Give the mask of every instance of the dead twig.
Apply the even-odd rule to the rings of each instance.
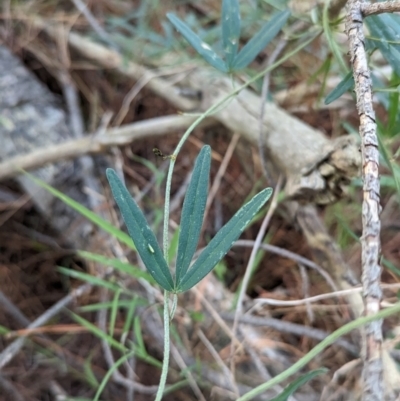
[[[373,15],[375,15],[383,13],[387,13],[400,12],[400,2],[398,1],[385,1],[383,2],[370,4],[366,3],[362,3],[360,8],[361,8],[362,15],[365,17]]]
[[[100,26],[98,22],[89,9],[86,4],[85,4],[80,0],[71,0],[80,13],[84,16],[91,27],[100,38],[102,40],[106,43],[112,48],[117,51],[119,51],[118,45],[113,41],[108,33]]]
[[[379,311],[382,298],[382,291],[380,285],[381,268],[379,264],[380,244],[380,221],[379,214],[381,209],[380,202],[379,159],[378,141],[376,131],[375,114],[372,101],[372,83],[364,43],[362,7],[365,2],[357,0],[349,0],[347,6],[346,30],[349,40],[349,46],[357,100],[357,108],[360,120],[359,132],[361,139],[363,190],[362,223],[363,229],[361,238],[362,252],[362,276],[364,308],[364,315],[369,316],[373,315]],[[362,345],[363,375],[363,401],[371,401],[382,400],[384,396],[382,352],[382,319],[371,322],[364,328]]]
[[[13,397],[8,399],[12,399],[15,401],[26,401],[25,397],[23,397],[17,389],[11,382],[1,375],[0,376],[0,389],[2,389],[2,391],[3,395],[8,394],[9,398],[10,396]]]
[[[283,321],[279,319],[260,317],[245,314],[239,318],[239,322],[251,325],[269,327],[274,329],[280,332],[293,334],[300,337],[304,336],[315,339],[320,341],[326,338],[330,333],[322,330],[309,327],[294,323]],[[341,339],[336,343],[353,354],[358,355],[358,348],[345,340]],[[227,312],[223,312],[219,315],[224,319],[228,321],[233,321],[235,317],[233,313]]]
[[[356,287],[344,290],[336,291],[331,293],[327,293],[302,299],[294,300],[282,300],[266,298],[256,298],[255,300],[258,304],[262,304],[278,306],[297,306],[318,301],[335,297],[341,297],[353,293],[359,293],[363,291],[362,287]],[[396,290],[400,288],[400,283],[395,283],[393,284],[382,284],[382,289],[391,289]],[[385,306],[387,303],[382,302],[382,306]]]
[[[64,308],[76,299],[83,295],[91,290],[92,286],[91,284],[84,284],[74,290],[55,304],[44,313],[40,316],[27,327],[27,329],[33,329],[41,326],[49,320],[56,315]],[[0,370],[4,367],[10,362],[23,346],[25,342],[26,337],[20,337],[7,347],[0,353]]]
[[[273,245],[267,244],[260,244],[259,247],[260,248],[267,251],[292,260],[316,271],[323,277],[331,288],[335,291],[337,291],[337,287],[334,281],[328,273],[320,266],[314,262],[302,256],[290,251]],[[232,245],[234,246],[250,247],[254,248],[254,241],[248,240],[238,240]]]
[[[110,129],[99,135],[92,135],[72,140],[59,144],[48,146],[47,148],[35,150],[27,154],[14,157],[5,161],[0,163],[0,181],[21,174],[21,170],[30,170],[44,166],[45,164],[58,162],[62,160],[72,159],[83,155],[101,153],[114,146],[119,146],[130,143],[136,140],[153,136],[160,136],[168,134],[172,131],[186,128],[197,118],[193,116],[174,115],[170,116],[160,117],[127,125],[117,128]],[[206,126],[214,122],[210,119],[204,122]]]
[[[232,373],[225,364],[220,356],[212,344],[207,338],[203,332],[202,330],[198,330],[198,335],[200,339],[203,343],[214,359],[226,376],[228,381],[231,383],[231,387],[237,397],[238,397],[239,391],[236,384],[234,376]]]
[[[214,199],[220,186],[222,180],[224,176],[229,163],[232,157],[233,153],[240,138],[240,135],[237,133],[235,133],[232,138],[227,150],[226,151],[223,159],[216,175],[214,179],[213,184],[209,192],[205,210],[204,215],[204,221],[206,221],[208,214],[209,210]]]

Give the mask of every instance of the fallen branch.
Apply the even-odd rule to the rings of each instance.
[[[387,13],[400,12],[400,2],[396,1],[387,1],[383,2],[370,4],[368,3],[362,3],[361,6],[361,11],[363,16],[365,17],[373,15],[375,15],[383,13]]]
[[[67,141],[63,143],[52,145],[42,149],[38,149],[23,155],[17,156],[0,163],[0,181],[18,175],[24,170],[30,170],[41,167],[47,164],[75,158],[89,154],[103,153],[113,146],[119,146],[129,144],[136,140],[156,136],[160,136],[165,135],[177,130],[181,130],[187,128],[197,117],[179,115],[160,117],[127,125],[120,127],[110,129],[99,135],[86,136],[82,138]],[[204,126],[214,123],[212,119],[209,119],[201,125]]]

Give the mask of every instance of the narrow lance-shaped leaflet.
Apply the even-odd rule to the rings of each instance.
[[[202,148],[196,160],[191,179],[184,201],[182,210],[180,228],[176,267],[176,284],[186,274],[197,247],[203,221],[208,192],[209,176],[211,160],[211,148],[207,145]]]
[[[106,174],[115,200],[119,208],[133,242],[148,271],[159,285],[167,291],[174,291],[174,283],[167,264],[154,234],[148,225],[144,215],[113,169],[107,169]]]
[[[225,255],[253,218],[270,197],[272,193],[272,188],[266,188],[255,196],[237,212],[227,224],[217,233],[200,255],[186,274],[180,281],[176,283],[176,292],[182,292],[187,290],[195,285],[206,276]]]

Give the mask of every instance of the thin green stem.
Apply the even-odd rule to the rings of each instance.
[[[375,320],[386,318],[393,314],[400,312],[400,302],[393,306],[370,316],[357,318],[358,319],[343,326],[328,336],[303,357],[289,368],[269,381],[259,386],[240,397],[237,401],[248,401],[272,387],[287,379],[304,367],[315,357],[320,353],[328,346],[332,344],[342,336],[349,333],[353,330],[362,326]]]
[[[171,309],[169,314],[170,316],[170,320],[171,322],[173,318],[177,308],[177,301],[178,299],[177,294],[173,294],[172,304]]]
[[[284,56],[276,62],[267,67],[261,72],[257,74],[247,82],[240,86],[208,109],[195,120],[186,131],[179,142],[171,158],[167,176],[165,196],[164,216],[163,227],[163,251],[165,259],[168,260],[169,238],[169,219],[170,199],[172,176],[176,158],[187,139],[197,125],[206,118],[214,113],[230,99],[238,94],[242,90],[246,88],[252,83],[256,81],[291,57],[310,43],[321,34],[321,31],[309,39]],[[168,372],[170,348],[169,327],[170,318],[172,319],[173,315],[169,316],[168,292],[164,291],[164,355],[163,364],[159,387],[155,401],[161,401],[165,386]]]
[[[163,238],[163,247],[165,258],[168,254],[169,241],[168,236],[169,214],[170,196],[172,176],[176,158],[187,139],[197,125],[201,123],[206,118],[215,112],[225,103],[230,99],[235,96],[254,82],[263,77],[268,72],[280,65],[313,41],[317,37],[323,32],[319,30],[317,33],[290,52],[289,52],[277,61],[267,67],[248,81],[243,84],[212,106],[202,114],[191,124],[182,137],[175,150],[171,159],[167,176],[164,213]]]
[[[168,295],[169,295],[168,291],[164,291],[164,349],[164,353],[162,370],[158,389],[155,401],[161,401],[165,388],[168,372],[170,352],[170,328],[169,324],[170,320],[169,311],[169,299]]]

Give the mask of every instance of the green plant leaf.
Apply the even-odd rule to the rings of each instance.
[[[315,377],[325,373],[329,370],[325,368],[320,368],[303,375],[295,380],[284,389],[283,392],[276,397],[271,400],[272,401],[287,401],[287,400],[296,390],[309,381]]]
[[[226,225],[221,228],[221,229],[210,242],[200,255],[199,257],[181,280],[182,281],[176,283],[176,292],[182,292],[187,290],[195,285],[209,273],[214,267],[226,254],[247,226],[251,220],[272,195],[272,188],[266,188],[255,196],[236,213]]]
[[[168,291],[173,291],[174,287],[174,283],[167,264],[154,234],[148,225],[144,215],[113,169],[107,169],[106,174],[115,200],[119,208],[126,225],[129,233],[144,264],[149,272],[161,287]]]
[[[237,54],[239,44],[240,30],[240,15],[239,4],[238,0],[223,0],[222,7],[221,19],[222,35],[222,40],[225,57],[226,64],[229,70],[231,69],[234,60]]]
[[[327,96],[324,103],[327,105],[331,103],[335,100],[342,96],[345,92],[354,88],[354,80],[352,71],[350,71],[343,79]]]
[[[234,70],[239,70],[244,68],[250,64],[256,57],[278,33],[285,24],[290,15],[290,10],[286,10],[274,14],[271,18],[260,30],[241,50],[234,60],[232,68]]]
[[[203,41],[182,21],[172,13],[168,13],[167,17],[173,25],[182,35],[189,43],[200,55],[206,61],[211,65],[222,72],[227,72],[228,70],[226,65],[224,62],[215,52],[208,44]]]
[[[209,176],[211,159],[211,150],[210,146],[203,146],[196,160],[191,180],[184,200],[181,218],[179,240],[176,267],[176,276],[175,281],[177,284],[186,273],[189,267],[194,254],[196,250],[201,230],[208,193]]]
[[[366,18],[366,23],[369,29],[371,35],[368,39],[373,42],[380,51],[385,59],[389,62],[396,74],[400,77],[400,45],[399,38],[400,16],[393,14],[382,14],[380,15],[376,15]]]
[[[76,201],[54,188],[47,184],[43,181],[30,174],[25,172],[26,175],[41,187],[45,189],[54,196],[59,199],[67,205],[107,232],[112,235],[116,238],[122,243],[126,244],[131,249],[135,250],[135,248],[131,238],[124,232],[120,230],[112,224],[105,220]]]
[[[116,292],[120,290],[120,286],[116,284],[101,278],[94,276],[90,274],[81,272],[67,268],[58,266],[58,269],[60,272],[70,277],[74,278],[90,283],[91,285],[106,288],[111,291]]]

